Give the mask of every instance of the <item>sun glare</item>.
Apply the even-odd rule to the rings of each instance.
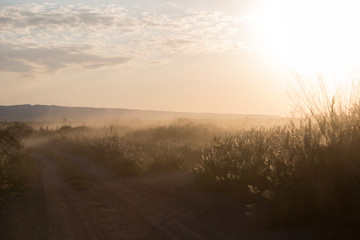
[[[357,12],[360,6],[360,2],[347,0],[342,1],[320,0],[296,0],[292,1],[282,0],[275,0],[267,9],[267,13],[265,14],[263,27],[265,28],[266,35],[265,40],[272,50],[271,50],[289,70],[299,72],[303,74],[341,75],[359,66],[360,60],[360,33],[357,26],[360,22],[360,14]]]

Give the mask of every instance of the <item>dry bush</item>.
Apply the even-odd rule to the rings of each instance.
[[[54,145],[61,146],[67,150],[75,151],[79,154],[83,154],[104,166],[123,176],[138,175],[145,171],[165,171],[183,169],[192,169],[201,158],[201,153],[203,145],[209,142],[215,129],[210,126],[198,123],[189,119],[178,119],[169,124],[123,132],[119,132],[116,126],[104,128],[90,135],[84,134],[72,134],[72,127],[61,128],[57,131],[53,140]]]
[[[328,229],[346,229],[354,232],[360,222],[360,108],[357,91],[352,91],[353,96],[346,98],[350,101],[337,103],[337,96],[329,98],[323,84],[318,95],[305,91],[301,89],[307,110],[300,122],[267,129],[258,128],[248,131],[243,131],[238,134],[215,140],[212,146],[205,150],[202,161],[194,171],[200,183],[218,189],[230,189],[239,191],[243,194],[254,195],[263,202],[258,208],[256,213],[250,214],[268,225],[280,228],[303,225],[321,227]]]
[[[19,137],[25,132],[29,129],[23,125],[15,124],[0,130],[0,198],[5,195],[15,192],[22,191],[25,185],[25,181],[29,173],[31,165],[27,157]]]

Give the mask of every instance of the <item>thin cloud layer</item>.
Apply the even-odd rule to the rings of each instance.
[[[217,52],[241,47],[248,48],[249,44],[244,42],[245,38],[242,33],[244,22],[243,18],[235,18],[223,15],[219,13],[190,11],[174,4],[160,5],[149,9],[145,9],[138,6],[130,7],[123,7],[115,5],[103,5],[95,7],[80,5],[61,5],[47,3],[43,4],[27,4],[5,7],[0,10],[0,71],[26,73],[51,72],[74,66],[91,69],[108,66],[119,68],[125,65],[136,67],[146,62],[160,61],[167,58],[173,54],[183,54],[205,52]]]
[[[32,72],[41,70],[50,71],[55,71],[71,65],[81,65],[85,67],[97,68],[103,66],[121,64],[130,60],[130,58],[122,57],[105,57],[87,53],[80,49],[70,47],[66,48],[55,47],[49,48],[32,48],[16,49],[9,45],[0,45],[0,67],[0,71],[21,72]]]

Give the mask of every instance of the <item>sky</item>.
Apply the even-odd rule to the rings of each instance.
[[[355,10],[356,1],[341,1],[229,0],[122,0],[42,1],[0,0],[0,105],[31,104],[40,104],[72,106],[124,108],[188,112],[201,112],[285,115],[291,111],[287,88],[293,72],[310,73],[321,71],[326,74],[340,69],[344,72],[358,63],[358,43],[360,39],[356,26],[360,20]]]

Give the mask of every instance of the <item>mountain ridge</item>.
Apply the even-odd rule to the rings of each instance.
[[[107,108],[85,107],[73,107],[53,105],[27,104],[23,104],[19,105],[10,105],[8,106],[0,105],[0,121],[15,121],[22,122],[43,121],[56,122],[64,120],[71,121],[95,121],[118,120],[130,120],[134,119],[147,120],[169,120],[179,118],[195,118],[226,119],[258,118],[276,118],[279,116],[260,114],[237,114],[215,113],[204,113],[182,112],[150,110],[145,110],[122,108]]]

